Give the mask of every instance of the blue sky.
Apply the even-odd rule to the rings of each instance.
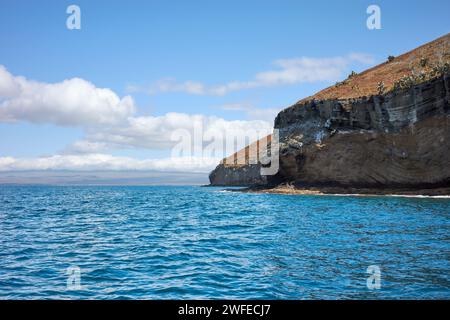
[[[170,156],[171,145],[156,142],[162,130],[176,130],[176,122],[193,121],[188,118],[166,117],[167,113],[201,115],[215,127],[219,126],[211,117],[222,119],[222,126],[261,125],[262,120],[270,123],[275,112],[343,78],[352,70],[360,71],[385,60],[387,56],[403,53],[449,32],[450,1],[322,1],[108,1],[35,1],[1,0],[0,5],[0,64],[7,70],[9,78],[21,76],[41,83],[56,84],[68,79],[79,78],[91,83],[97,88],[109,88],[120,100],[128,95],[133,99],[134,112],[127,114],[135,119],[146,119],[148,123],[159,122],[154,127],[155,132],[135,129],[136,122],[123,124],[100,123],[84,123],[86,117],[76,121],[62,120],[44,105],[37,104],[20,113],[17,105],[9,114],[13,121],[0,118],[0,158],[30,160],[57,155],[87,156],[91,153],[138,159],[162,159]],[[337,71],[322,77],[302,74],[301,80],[258,83],[258,75],[280,71],[279,59],[295,61],[303,56],[326,65],[326,58],[332,58],[342,62]],[[382,30],[369,30],[366,26],[366,9],[371,3],[381,7]],[[66,25],[66,7],[76,3],[81,9],[81,30],[67,30]],[[79,140],[102,145],[99,149],[77,150],[72,145]],[[220,94],[214,93],[214,88],[236,82],[239,88]],[[202,86],[197,94],[186,87],[187,82]],[[89,111],[99,114],[94,104]],[[165,91],[161,89],[161,83],[170,88]],[[131,138],[127,136],[130,131],[137,135]],[[349,58],[353,54],[358,54],[361,58]],[[0,97],[0,110],[2,100],[10,98]],[[63,117],[72,117],[68,112]],[[28,168],[25,163],[20,168]],[[313,69],[304,72],[317,72]]]

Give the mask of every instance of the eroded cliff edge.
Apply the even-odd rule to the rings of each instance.
[[[288,184],[298,188],[311,188],[319,190],[341,190],[355,193],[359,190],[387,192],[394,190],[408,190],[422,194],[424,189],[441,191],[435,193],[447,193],[450,186],[450,76],[448,68],[448,46],[449,34],[439,39],[400,57],[395,60],[376,67],[307,98],[280,112],[275,120],[274,128],[279,130],[280,169],[276,176],[260,176],[260,164],[246,165],[220,164],[210,175],[211,185],[249,185],[269,188],[282,184]]]

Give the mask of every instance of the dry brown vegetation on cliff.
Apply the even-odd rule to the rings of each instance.
[[[411,82],[415,82],[426,81],[437,76],[442,72],[441,68],[447,68],[450,61],[450,33],[444,36],[397,57],[390,56],[385,62],[358,74],[353,73],[346,79],[313,95],[300,100],[297,104],[301,104],[313,100],[344,99],[349,99],[381,94],[387,91],[404,86]],[[380,92],[381,86],[385,88]]]

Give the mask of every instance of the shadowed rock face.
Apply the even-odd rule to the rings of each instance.
[[[328,88],[311,97],[306,98],[279,113],[275,120],[275,129],[279,130],[280,170],[276,176],[260,176],[260,164],[233,165],[221,163],[210,175],[211,185],[256,185],[273,186],[283,182],[293,183],[300,187],[327,187],[332,186],[350,188],[407,188],[415,190],[427,188],[450,187],[450,75],[447,68],[444,72],[427,80],[382,94],[376,94],[375,82],[386,78],[390,87],[405,76],[405,72],[412,67],[417,74],[417,68],[430,71],[432,63],[448,61],[450,56],[449,47],[450,34],[396,58],[393,62],[382,64],[346,80],[341,84]]]
[[[448,186],[450,181],[450,79],[447,75],[415,87],[383,96],[346,100],[313,101],[302,105],[295,105],[281,112],[275,120],[275,128],[280,129],[280,174],[287,181],[292,181],[300,185],[309,186],[332,185],[371,187],[407,187]]]
[[[209,177],[211,185],[218,186],[244,186],[267,185],[267,177],[260,174],[261,165],[259,164],[240,166],[224,166],[223,164],[219,164],[210,174]]]

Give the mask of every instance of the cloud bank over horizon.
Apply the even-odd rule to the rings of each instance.
[[[208,173],[218,164],[221,158],[208,157],[175,157],[156,159],[136,159],[129,157],[114,156],[106,154],[87,154],[85,155],[55,155],[42,157],[30,158],[0,157],[0,172],[23,171],[59,171],[57,170],[69,171],[150,171]]]

